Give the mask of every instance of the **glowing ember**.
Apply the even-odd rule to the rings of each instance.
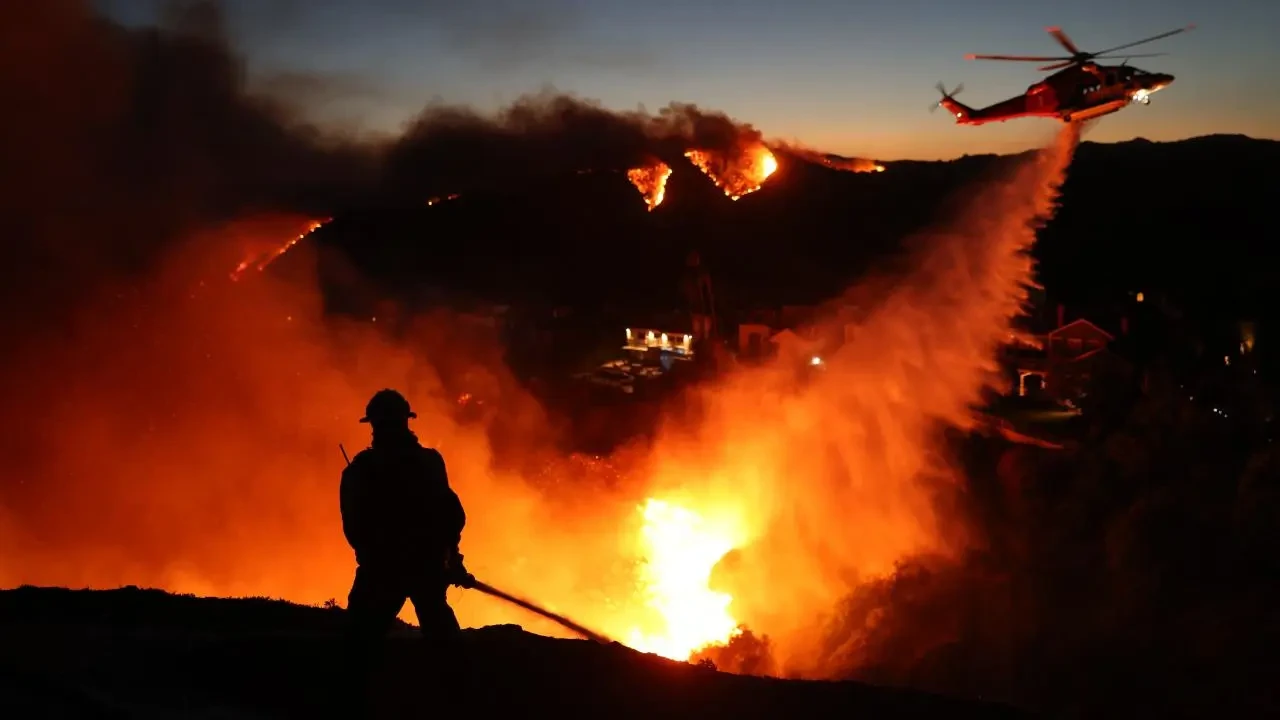
[[[632,648],[677,660],[686,660],[695,652],[708,646],[725,644],[738,633],[739,624],[728,611],[732,596],[709,589],[708,585],[712,570],[725,554],[741,544],[742,538],[728,528],[712,526],[707,519],[688,509],[662,500],[648,499],[641,509],[644,520],[642,540],[647,559],[642,572],[642,587],[648,606],[660,616],[659,631],[648,633],[633,628],[627,643]]]
[[[651,211],[663,202],[665,194],[665,187],[672,170],[669,166],[662,162],[658,161],[651,165],[629,170],[627,176],[630,181],[644,197],[648,210]]]
[[[709,177],[724,191],[727,196],[736,201],[745,195],[759,190],[766,179],[776,172],[778,165],[775,156],[764,145],[757,145],[733,158],[702,150],[691,150],[686,153],[686,157]]]
[[[332,220],[330,218],[324,220],[311,222],[303,232],[292,238],[276,249],[263,256],[255,258],[248,258],[239,263],[230,275],[231,281],[237,281],[251,268],[257,271],[261,272],[272,262],[284,254],[296,244]]]

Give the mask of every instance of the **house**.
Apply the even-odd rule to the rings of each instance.
[[[852,341],[861,318],[859,308],[852,306],[818,306],[789,305],[774,309],[758,309],[745,313],[738,327],[737,357],[744,361],[764,361],[776,356],[812,365],[815,357],[819,358]],[[825,318],[824,322],[816,322],[820,318]]]
[[[789,328],[785,328],[772,335],[770,342],[774,347],[778,357],[790,362],[808,362],[810,358],[820,355],[824,344],[821,338],[806,335]]]
[[[1004,361],[1016,379],[1015,392],[1022,397],[1045,396],[1061,402],[1075,401],[1085,396],[1096,379],[1108,374],[1129,372],[1128,362],[1112,349],[1117,337],[1088,319],[1078,318],[1065,323],[1065,309],[1059,305],[1057,328],[1042,334],[1031,332],[1012,339],[1004,354]],[[1122,317],[1119,324],[1121,334],[1128,334],[1128,320]]]
[[[1122,373],[1127,371],[1129,364],[1111,349],[1115,337],[1088,320],[1081,318],[1066,324],[1048,334],[1046,347],[1048,374],[1042,377],[1046,380],[1045,389],[1050,396],[1060,400],[1075,400],[1087,395],[1095,378],[1112,373]]]

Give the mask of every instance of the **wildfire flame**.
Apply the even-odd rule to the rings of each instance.
[[[629,170],[626,176],[642,195],[649,211],[653,210],[663,202],[667,181],[672,172],[671,168],[660,160],[650,165]]]
[[[885,166],[871,159],[858,157],[851,157],[819,151],[793,142],[776,141],[770,144],[776,150],[793,155],[813,163],[822,165],[831,169],[854,173],[885,172]]]
[[[687,660],[694,653],[709,646],[725,644],[739,633],[739,623],[730,613],[731,595],[709,589],[712,568],[728,553],[744,542],[740,529],[723,524],[716,524],[686,507],[664,500],[650,498],[640,508],[644,522],[640,533],[646,561],[641,572],[641,586],[648,607],[659,615],[658,630],[646,633],[634,627],[626,642],[631,648],[677,660]]]
[[[247,258],[239,263],[229,276],[232,281],[238,281],[248,270],[253,269],[260,272],[299,242],[332,220],[328,218],[323,220],[309,222],[306,229],[277,248],[265,254]]]
[[[684,155],[705,174],[733,200],[737,200],[746,195],[759,190],[763,184],[778,168],[777,159],[764,145],[757,145],[735,158],[703,150],[690,150]]]
[[[817,162],[829,168],[842,171],[858,173],[875,172],[883,172],[886,167],[872,160],[861,158],[852,158],[829,154],[816,157]]]
[[[429,198],[426,202],[426,206],[432,206],[456,199],[461,195],[454,193],[441,197],[437,196]]]

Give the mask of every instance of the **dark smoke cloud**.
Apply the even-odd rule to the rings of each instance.
[[[324,73],[309,71],[290,70],[266,74],[256,79],[253,84],[255,91],[278,100],[297,112],[324,106],[337,102],[356,100],[376,100],[386,98],[389,91],[374,80],[358,73]]]
[[[621,70],[654,69],[659,57],[638,40],[620,46],[615,39],[606,48],[589,40],[586,23],[587,4],[582,0],[543,0],[535,3],[522,0],[483,0],[476,2],[449,2],[445,0],[368,0],[356,3],[321,3],[292,0],[223,0],[217,4],[237,28],[238,36],[256,39],[268,38],[282,28],[306,28],[318,14],[324,16],[325,30],[336,28],[357,30],[376,20],[378,28],[392,25],[422,28],[422,45],[445,50],[454,60],[470,63],[487,72],[504,72],[534,65],[542,67],[563,67],[588,66]],[[160,15],[175,0],[133,0],[132,8]]]
[[[162,249],[191,229],[253,209],[330,207],[360,193],[375,177],[371,150],[332,139],[292,118],[278,103],[246,93],[244,66],[228,47],[218,7],[207,3],[187,4],[164,15],[165,29],[128,30],[96,16],[87,1],[51,0],[47,2],[6,4],[0,14],[0,87],[4,88],[7,110],[0,118],[0,209],[10,226],[4,237],[7,260],[0,282],[9,316],[19,299],[27,308],[72,302],[99,277],[135,273],[148,267]]]
[[[429,0],[413,4],[437,30],[453,52],[491,70],[504,70],[530,63],[543,63],[614,68],[622,69],[651,67],[657,58],[642,47],[601,49],[589,46],[581,42],[586,4],[583,0],[545,0],[534,3],[523,0],[488,0],[472,3]]]
[[[642,111],[616,112],[575,97],[548,90],[540,94],[526,96],[494,115],[483,115],[469,108],[443,105],[429,106],[410,126],[389,154],[388,177],[393,188],[423,197],[444,192],[462,192],[481,184],[509,182],[538,176],[589,169],[601,170],[634,168],[656,158],[672,163],[682,162],[684,152],[692,147],[734,155],[761,141],[760,131],[718,112],[705,111],[692,104],[672,103],[654,115]]]

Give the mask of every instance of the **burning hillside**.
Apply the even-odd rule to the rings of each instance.
[[[778,168],[774,155],[761,143],[734,154],[719,153],[705,150],[691,150],[686,153],[686,157],[721,188],[728,197],[735,201],[748,194],[759,190],[763,184]]]
[[[423,201],[509,181],[517,184],[583,167],[646,170],[637,183],[650,207],[660,206],[670,169],[691,162],[734,200],[757,190],[777,169],[777,160],[755,128],[689,105],[672,105],[656,115],[613,112],[566,96],[531,96],[492,117],[457,108],[430,108],[384,153],[340,151],[263,109],[265,102],[240,94],[234,63],[214,38],[108,32],[77,3],[37,3],[51,86],[83,87],[86,67],[123,68],[119,78],[96,77],[85,91],[109,96],[89,108],[118,108],[118,114],[71,128],[20,121],[22,143],[54,152],[69,186],[58,186],[33,153],[14,152],[6,187],[33,187],[13,209],[27,244],[91,262],[144,226],[152,241],[125,275],[103,262],[54,335],[13,336],[3,375],[8,476],[0,501],[1,582],[89,586],[147,584],[196,593],[275,596],[316,603],[345,594],[353,564],[337,518],[338,443],[357,448],[367,441],[355,419],[374,388],[399,387],[414,400],[422,442],[440,448],[471,519],[462,548],[474,573],[497,585],[516,589],[608,635],[677,659],[731,641],[741,624],[769,637],[780,672],[834,676],[872,663],[861,641],[892,626],[852,628],[833,638],[824,627],[844,598],[922,554],[946,562],[964,549],[963,523],[941,502],[957,479],[939,451],[938,424],[964,425],[1031,280],[1031,221],[1045,217],[1072,150],[1071,139],[1025,162],[1014,178],[985,187],[975,213],[913,242],[914,270],[873,301],[849,348],[828,360],[828,374],[806,385],[778,366],[734,372],[698,392],[696,413],[670,411],[654,445],[611,460],[626,471],[610,481],[589,472],[575,483],[541,486],[523,472],[559,440],[538,403],[513,378],[495,333],[446,312],[414,318],[390,336],[374,324],[328,316],[317,285],[259,275],[256,282],[200,284],[227,271],[229,252],[244,260],[235,277],[284,253],[312,260],[316,249],[299,242],[321,222],[314,206],[365,193]],[[263,147],[222,126],[185,128],[165,98],[215,89],[198,104],[263,130]],[[458,385],[484,386],[498,412],[480,425],[457,420]],[[464,623],[525,622],[524,616],[471,594],[456,601]],[[342,182],[351,157],[382,157],[379,178],[356,190]],[[942,631],[883,645],[885,652],[918,657],[947,640]],[[172,86],[154,97],[131,89],[159,63]],[[34,92],[32,105],[57,123],[75,123],[76,114]],[[57,212],[43,197],[65,197],[68,190],[87,204],[80,216]],[[112,159],[150,157],[134,187]],[[173,115],[169,133],[144,132],[166,109]],[[260,222],[263,207],[294,211],[278,224]],[[188,83],[184,60],[199,70]]]
[[[667,181],[671,174],[672,170],[667,164],[660,161],[654,161],[647,165],[629,170],[627,174],[629,180],[642,195],[647,207],[650,211],[659,206],[664,199]]]

